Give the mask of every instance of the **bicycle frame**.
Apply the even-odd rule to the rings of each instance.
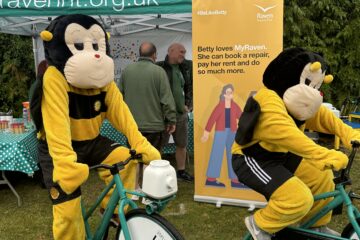
[[[157,200],[149,198],[145,194],[125,189],[121,179],[119,173],[113,175],[113,179],[111,181],[102,192],[98,197],[94,204],[86,211],[82,200],[81,208],[84,220],[86,235],[86,240],[101,240],[107,230],[110,221],[117,205],[119,206],[118,210],[118,214],[120,221],[121,227],[123,231],[125,239],[129,240],[131,239],[128,227],[127,226],[124,209],[128,204],[131,209],[139,208],[134,201],[127,197],[127,194],[137,195],[137,196],[145,198],[150,199],[151,203],[146,206],[146,210],[148,214],[155,212],[159,212],[164,209],[169,201],[176,197],[176,195],[173,195],[167,198],[161,200]],[[110,198],[100,223],[92,236],[92,234],[90,226],[88,220],[95,210],[100,204],[107,194],[114,186],[115,184],[115,188]]]
[[[353,205],[348,193],[346,192],[344,187],[342,184],[338,184],[335,191],[327,193],[325,193],[314,196],[314,200],[316,201],[324,199],[331,197],[335,197],[334,198],[330,203],[325,206],[314,216],[301,226],[303,228],[308,228],[312,226],[314,224],[327,213],[332,210],[338,206],[342,204],[344,204],[347,210],[348,219],[353,226],[356,233],[360,236],[360,229],[359,225],[356,220],[356,219],[360,217],[360,213],[358,209]]]
[[[331,239],[347,239],[345,238],[335,236],[331,236],[309,230],[307,230],[330,211],[343,204],[345,205],[347,212],[348,219],[354,228],[354,229],[358,236],[360,236],[360,228],[358,223],[356,219],[360,217],[360,213],[358,209],[353,205],[350,196],[349,198],[349,193],[345,191],[344,185],[340,184],[337,184],[335,190],[331,192],[321,194],[314,196],[314,201],[318,201],[327,198],[334,197],[334,199],[326,205],[316,214],[311,218],[299,227],[288,227],[291,229],[298,230],[321,236],[331,237]]]

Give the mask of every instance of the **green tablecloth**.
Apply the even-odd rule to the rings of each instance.
[[[38,169],[37,164],[37,158],[38,158],[36,133],[35,130],[32,130],[21,134],[17,134],[0,132],[0,170],[11,171],[19,171],[31,175]]]
[[[106,120],[103,123],[100,131],[101,135],[102,135],[122,145],[126,146],[126,138],[123,134],[119,132],[112,126],[110,122]],[[189,117],[188,128],[188,144],[187,148],[189,152],[193,152],[194,151],[193,130],[193,119]],[[167,144],[164,148],[164,152],[165,154],[174,153],[176,148],[174,144]]]

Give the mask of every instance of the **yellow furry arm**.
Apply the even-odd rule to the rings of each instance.
[[[360,132],[353,129],[345,123],[339,118],[330,110],[324,106],[321,106],[317,114],[312,118],[306,121],[306,128],[312,130],[319,132],[336,135],[340,138],[342,142],[347,148],[351,148],[351,143],[350,145],[351,140],[360,140]]]
[[[73,151],[71,143],[71,135],[69,113],[68,103],[69,105],[67,90],[68,86],[66,81],[62,74],[54,67],[49,67],[44,76],[43,83],[43,96],[41,105],[45,135],[49,150],[50,156],[52,157],[54,166],[53,177],[53,181],[58,183],[63,190],[68,194],[72,193],[78,187],[87,179],[89,172],[88,166],[83,164],[77,163],[77,157],[75,152]]]
[[[150,161],[156,159],[162,159],[159,151],[150,144],[145,137],[143,137],[139,131],[136,123],[127,105],[123,100],[123,98],[115,83],[111,82],[108,87],[106,96],[105,101],[108,108],[106,116],[116,129],[124,134],[127,138],[131,147],[131,148],[135,149],[138,153],[142,153],[144,162],[147,164]]]

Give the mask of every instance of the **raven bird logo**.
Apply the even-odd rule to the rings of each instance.
[[[253,5],[257,7],[265,13],[271,9],[275,8],[277,5],[271,6],[265,8],[261,6],[255,4]]]

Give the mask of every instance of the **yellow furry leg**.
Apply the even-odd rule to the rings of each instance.
[[[79,197],[60,204],[53,205],[53,234],[55,240],[85,240],[85,229],[82,215],[80,201],[81,203],[81,197]]]
[[[305,183],[310,189],[313,195],[315,195],[326,192],[334,190],[335,186],[333,179],[334,178],[333,173],[331,170],[322,171],[312,165],[306,161],[302,161],[295,173],[295,175]],[[327,199],[314,202],[313,206],[309,212],[302,221],[306,221],[315,214],[325,205],[329,203],[333,198],[329,198]],[[328,224],[331,220],[332,211],[327,214],[317,222],[315,223],[313,227],[322,226]]]
[[[123,182],[123,184],[126,189],[133,190],[135,189],[135,184],[136,164],[138,164],[134,161],[128,164],[120,173],[121,178]],[[129,149],[124,147],[118,147],[110,153],[106,159],[101,163],[105,164],[112,165],[112,164],[126,160],[130,155],[129,153]],[[105,181],[105,184],[107,184],[111,181],[113,177],[110,172],[109,170],[101,169],[99,169],[98,173],[101,179]],[[113,191],[113,189],[109,191],[109,192],[105,197],[101,204],[101,207],[104,208],[106,207],[109,200]],[[114,213],[117,213],[117,209],[116,212]]]
[[[263,209],[257,211],[254,216],[256,224],[263,230],[269,233],[275,233],[288,226],[298,222],[307,214],[311,207],[313,203],[313,197],[308,187],[300,180],[296,177],[292,177],[280,186],[271,196],[267,206]]]

